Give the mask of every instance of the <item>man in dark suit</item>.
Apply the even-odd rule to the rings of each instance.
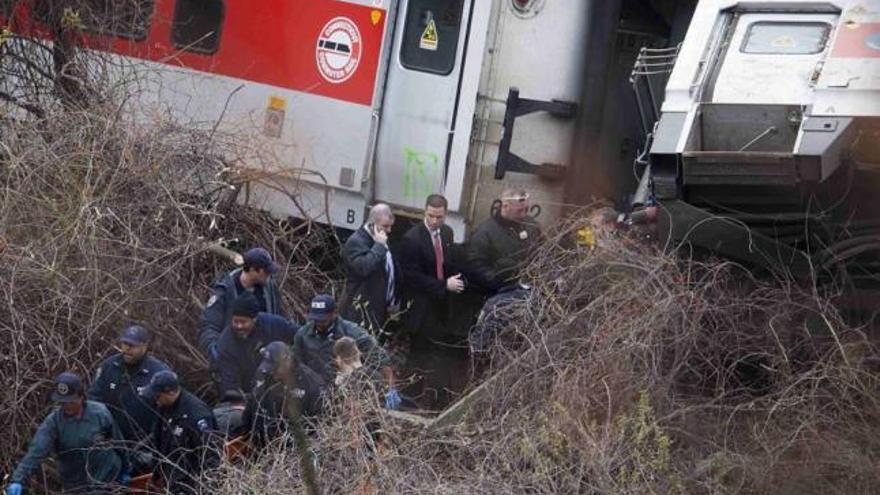
[[[370,209],[367,223],[350,236],[343,247],[342,253],[347,273],[347,277],[342,306],[342,317],[356,323],[375,334],[383,333],[388,315],[398,307],[400,273],[388,245],[388,238],[394,223],[394,216],[388,204],[378,203]]]
[[[405,305],[408,309],[405,318],[405,327],[411,338],[416,342],[423,342],[433,340],[443,333],[448,311],[449,293],[460,293],[466,288],[461,274],[453,262],[452,257],[453,231],[445,222],[448,204],[446,198],[436,193],[427,197],[424,215],[424,221],[414,225],[404,236],[397,253],[399,258],[404,281],[403,288]]]

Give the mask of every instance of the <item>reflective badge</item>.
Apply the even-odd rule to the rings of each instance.
[[[303,389],[299,388],[293,388],[290,393],[293,397],[298,399],[302,399],[305,395],[305,391]]]
[[[172,430],[172,434],[177,437],[179,437],[181,436],[183,432],[183,428],[179,426],[177,426]]]
[[[67,384],[63,383],[59,383],[57,386],[57,392],[61,395],[67,395],[69,392],[69,388]]]
[[[206,307],[210,307],[214,305],[217,302],[218,298],[216,294],[212,294],[209,299],[206,305]]]
[[[138,396],[142,396],[143,394],[144,389],[146,388],[145,386],[141,386],[136,388],[137,394]]]
[[[207,431],[209,428],[209,424],[208,424],[206,419],[202,419],[197,422],[197,426],[200,431],[203,432]]]
[[[519,237],[521,240],[525,240],[528,238],[528,234],[527,231],[524,230],[519,233]]]
[[[109,387],[111,390],[115,390],[117,385],[115,383],[111,383],[110,382]]]

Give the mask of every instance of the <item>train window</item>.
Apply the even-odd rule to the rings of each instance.
[[[741,48],[741,52],[755,54],[816,54],[824,50],[830,33],[830,25],[822,22],[754,22],[749,27]]]
[[[37,0],[35,7],[35,13],[37,18],[49,24],[51,20],[62,21],[67,8],[76,13],[84,31],[99,34],[139,40],[145,39],[148,33],[155,4],[155,0],[74,0],[62,3],[44,0]]]
[[[12,13],[14,7],[18,0],[0,0],[0,15],[7,17]]]
[[[172,41],[175,47],[189,51],[207,54],[215,53],[219,46],[221,28],[224,20],[225,6],[223,0],[178,0],[175,9],[172,30]]]
[[[409,69],[443,75],[451,73],[455,65],[456,55],[461,26],[463,0],[410,0],[408,4],[400,54],[400,60],[403,66]]]

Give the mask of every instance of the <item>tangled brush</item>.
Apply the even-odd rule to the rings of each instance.
[[[757,279],[742,267],[728,262],[699,262],[669,255],[632,238],[605,236],[593,250],[577,245],[577,231],[591,226],[582,214],[551,236],[527,271],[533,287],[527,299],[504,309],[502,331],[495,339],[491,368],[461,405],[427,426],[382,419],[394,442],[376,453],[332,441],[364,422],[349,418],[324,422],[310,442],[319,459],[318,478],[326,493],[634,494],[653,493],[841,493],[872,493],[880,478],[876,465],[880,454],[880,406],[876,370],[871,370],[873,347],[861,330],[848,325],[824,299],[785,281]],[[295,466],[272,454],[261,457],[263,463],[229,466],[222,493],[301,493]]]
[[[112,107],[76,112],[68,110],[41,120],[4,120],[0,150],[0,338],[5,346],[0,362],[3,401],[0,464],[7,473],[20,457],[36,425],[46,413],[51,379],[68,369],[90,378],[100,360],[111,354],[121,328],[132,321],[144,324],[154,332],[153,353],[179,370],[192,390],[207,390],[207,364],[195,345],[201,309],[213,282],[235,264],[215,254],[220,241],[237,250],[263,245],[282,260],[283,269],[278,278],[289,315],[296,316],[316,292],[331,289],[333,274],[319,271],[314,253],[338,242],[333,235],[309,222],[281,221],[237,203],[238,176],[230,173],[226,157],[233,156],[229,139],[213,130],[187,130],[168,121],[142,127],[122,119]]]

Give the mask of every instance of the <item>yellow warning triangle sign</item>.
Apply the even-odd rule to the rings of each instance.
[[[430,50],[432,51],[437,50],[439,40],[435,20],[430,19],[421,36],[419,45],[421,49]]]

